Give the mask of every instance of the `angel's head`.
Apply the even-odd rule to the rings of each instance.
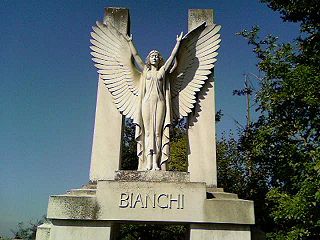
[[[151,69],[151,66],[155,66],[158,69],[162,66],[164,65],[164,60],[162,56],[159,51],[155,50],[152,50],[148,55],[146,59],[146,65],[148,69]]]

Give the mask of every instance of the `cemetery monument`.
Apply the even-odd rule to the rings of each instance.
[[[217,187],[215,137],[214,64],[217,58],[220,41],[220,26],[213,23],[213,9],[189,9],[188,33],[177,35],[175,45],[168,59],[164,59],[159,51],[151,50],[144,62],[133,44],[133,38],[129,31],[130,27],[129,10],[122,8],[107,8],[103,22],[97,22],[91,34],[91,55],[99,74],[95,124],[90,171],[90,182],[79,189],[72,189],[65,194],[50,196],[47,215],[50,222],[39,226],[37,232],[37,240],[50,240],[73,239],[83,240],[96,239],[117,239],[119,223],[145,223],[186,224],[190,226],[189,239],[234,239],[247,240],[251,239],[250,226],[254,224],[253,202],[239,199],[236,194],[228,193]],[[170,159],[170,125],[183,117],[187,117],[189,146],[188,161],[188,173],[167,171],[167,163]],[[132,119],[135,126],[135,137],[137,144],[138,167],[136,171],[121,170],[121,145],[125,117]]]

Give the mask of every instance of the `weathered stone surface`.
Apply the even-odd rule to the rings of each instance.
[[[132,221],[165,222],[209,223],[254,224],[254,217],[253,202],[245,200],[237,199],[235,195],[230,195],[217,192],[218,196],[211,198],[207,198],[205,183],[179,182],[148,182],[126,181],[98,181],[96,195],[81,196],[71,195],[50,196],[48,211],[48,218],[57,219],[74,219],[116,221]]]
[[[189,31],[193,29],[194,29],[205,21],[208,25],[212,25],[214,22],[214,13],[213,9],[189,9],[188,16],[188,27]]]
[[[182,221],[192,221],[193,216],[202,207],[206,197],[204,183],[183,183],[145,182],[127,182],[105,181],[99,181],[97,191],[97,201],[100,207],[99,218],[107,220],[108,219],[120,220],[122,219],[134,221],[159,221],[163,222]],[[112,195],[112,198],[106,197]]]
[[[162,171],[137,171],[119,170],[121,171],[116,171],[115,180],[122,181],[146,181],[165,182],[190,182],[190,174],[185,172]]]
[[[238,199],[227,198],[225,199],[213,198],[215,199],[209,199],[205,201],[204,208],[204,219],[207,220],[203,222],[220,223],[246,224],[255,224],[253,201]]]
[[[43,223],[43,224],[37,227],[36,238],[38,240],[49,240],[50,238],[50,233],[52,226],[52,224],[50,223]]]
[[[209,239],[230,240],[249,240],[251,239],[250,228],[249,226],[245,225],[213,224],[191,224],[190,229],[190,240],[200,240]]]
[[[97,187],[97,181],[90,181],[86,184],[82,185],[82,187],[80,188],[85,189],[96,189]]]
[[[99,207],[96,201],[96,197],[88,195],[88,196],[64,195],[57,195],[49,197],[47,216],[50,219],[69,219],[92,220],[96,220],[99,212]]]
[[[216,198],[210,199],[206,199],[206,187],[205,183],[195,183],[143,182],[127,182],[105,181],[99,181],[97,191],[97,201],[100,207],[99,218],[103,219],[147,221],[165,221],[170,222],[174,221],[181,222],[210,222],[250,224],[254,223],[253,202],[239,199],[220,199]],[[150,199],[149,206],[145,207],[147,197],[153,198],[155,195],[156,200],[161,199],[160,203],[157,201],[154,207],[150,207]],[[170,199],[179,199],[180,201],[170,203]],[[114,196],[111,198],[107,196]]]
[[[107,240],[111,239],[111,228],[112,224],[110,222],[100,221],[73,221],[57,220],[53,220],[53,226],[50,235],[50,239],[65,240],[101,240],[99,239]]]
[[[214,198],[223,199],[238,199],[238,195],[233,193],[219,192],[212,192],[212,194]]]
[[[208,187],[207,185],[207,192],[224,192],[224,189],[222,188],[212,187]]]
[[[95,195],[96,193],[96,189],[72,189],[68,191],[67,194],[80,196],[83,195]]]

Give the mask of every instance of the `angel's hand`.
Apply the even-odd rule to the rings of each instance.
[[[179,42],[181,41],[183,36],[183,32],[181,32],[179,36],[178,34],[176,39],[178,43]]]
[[[129,35],[131,36],[125,35],[126,40],[128,41],[132,41],[132,34]]]

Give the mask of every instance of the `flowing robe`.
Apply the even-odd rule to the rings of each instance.
[[[147,155],[151,152],[159,156],[157,162],[161,170],[166,170],[166,163],[169,158],[169,135],[171,119],[171,108],[170,85],[169,79],[165,78],[165,72],[162,68],[156,73],[158,74],[162,72],[160,79],[147,79],[149,69],[145,68],[141,76],[139,101],[137,110],[137,114],[134,119],[134,122],[136,126],[135,137],[137,144],[137,154],[139,161],[138,170],[146,170],[146,162]],[[146,111],[149,111],[149,118],[150,120],[149,129],[145,129],[146,125],[144,122]],[[156,128],[157,124],[161,124],[160,141],[157,141]],[[163,117],[161,119],[157,118],[159,111],[164,111]],[[147,85],[147,81],[154,81],[149,83]],[[149,132],[149,136],[147,136],[146,132]]]

